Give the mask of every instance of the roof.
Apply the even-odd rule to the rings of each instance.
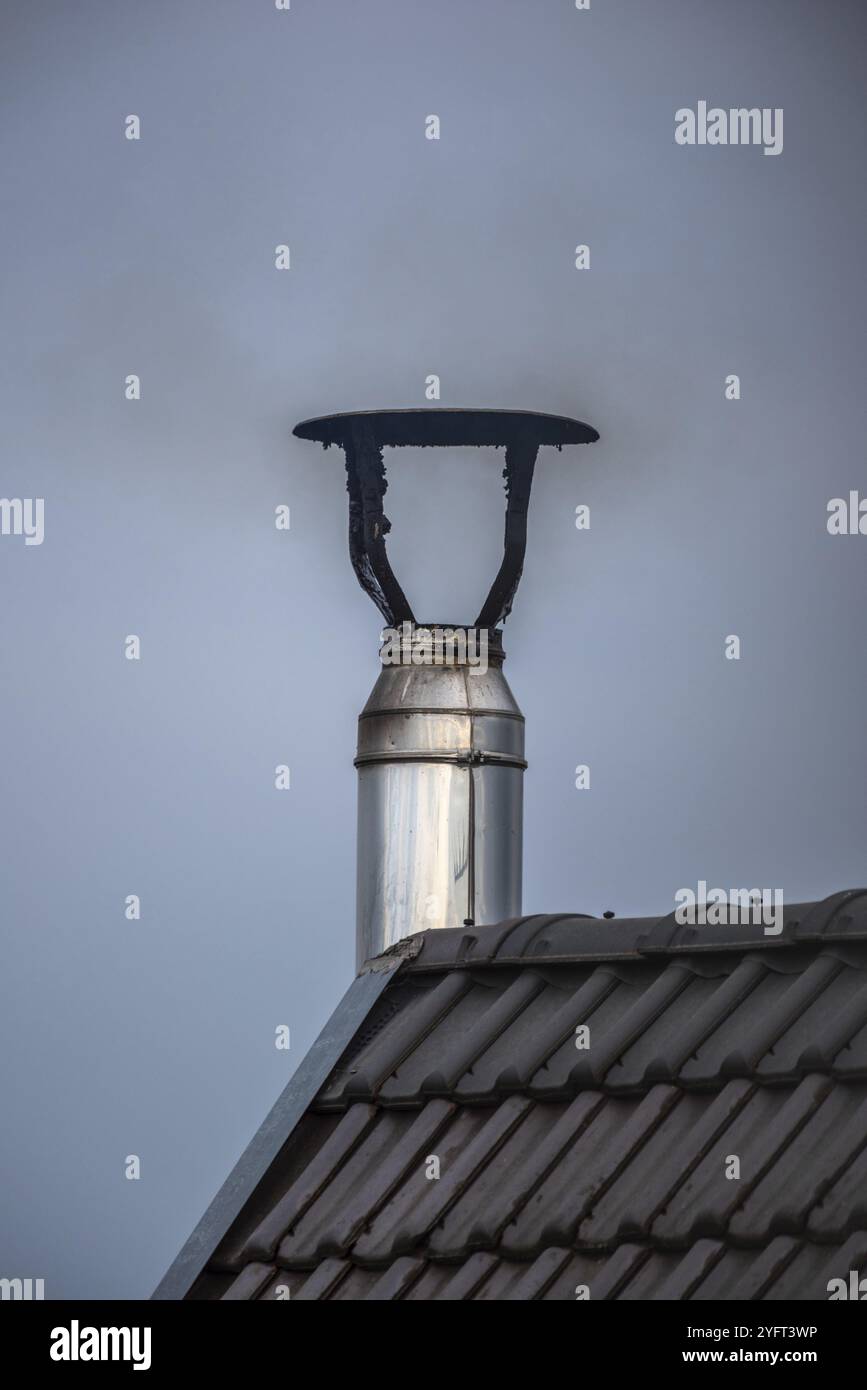
[[[672,917],[615,921],[569,916],[528,917],[491,927],[424,932],[370,963],[355,985],[330,1025],[332,1040],[301,1084],[310,1098],[300,1105],[295,1077],[277,1105],[299,1113],[289,1128],[271,1125],[271,1156],[238,1165],[233,1189],[180,1270],[190,1298],[431,1300],[619,1299],[827,1299],[827,1283],[867,1264],[867,889],[785,909],[780,935],[766,935],[761,926],[679,926]],[[168,1275],[156,1296],[182,1296],[177,1271]]]

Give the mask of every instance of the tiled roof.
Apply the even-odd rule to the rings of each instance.
[[[828,1281],[867,1265],[867,890],[854,890],[813,905],[787,908],[782,933],[767,936],[760,927],[683,927],[670,918],[612,922],[572,917],[536,917],[479,929],[428,932],[397,948],[401,960],[349,1044],[214,1253],[188,1297],[339,1299],[570,1299],[585,1285],[591,1299],[826,1299]],[[576,1047],[576,1029],[585,1026],[590,1046]],[[432,1155],[439,1160],[439,1177],[430,1177]]]

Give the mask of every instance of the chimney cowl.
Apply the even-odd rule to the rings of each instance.
[[[405,937],[427,929],[482,925],[521,915],[524,719],[503,673],[502,622],[508,617],[523,569],[530,492],[538,447],[593,442],[598,432],[579,421],[535,412],[435,409],[360,412],[322,417],[298,424],[295,435],[344,449],[349,497],[349,550],[356,576],[388,624],[381,651],[382,669],[359,719],[356,764],[358,774],[357,967]],[[385,542],[390,526],[382,505],[387,485],[383,455],[385,446],[504,446],[506,507],[503,560],[473,626],[419,623],[388,561]],[[441,643],[452,643],[447,657]]]

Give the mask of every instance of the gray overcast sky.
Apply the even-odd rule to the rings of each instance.
[[[440,374],[443,405],[531,408],[575,415],[600,429],[601,442],[539,458],[524,580],[506,632],[507,675],[528,720],[524,911],[666,913],[681,885],[778,886],[794,901],[865,883],[865,538],[827,535],[827,500],[867,486],[865,462],[864,7],[855,0],[595,0],[583,14],[568,0],[297,0],[282,14],[267,0],[5,2],[0,10],[0,271],[4,304],[0,388],[3,497],[45,498],[45,543],[0,536],[4,595],[0,692],[3,732],[0,1275],[46,1278],[46,1296],[147,1296],[349,983],[354,959],[355,718],[376,676],[379,619],[348,567],[342,457],[291,438],[296,420],[324,411],[424,404],[425,377]],[[425,618],[471,621],[498,560],[502,523],[501,455],[410,451],[389,459],[394,568]],[[698,104],[784,108],[784,151],[676,145],[674,111]],[[275,764],[291,764],[292,792],[273,790]],[[591,765],[591,792],[574,790],[575,764]],[[292,506],[291,532],[273,528],[277,504]],[[141,895],[141,922],[124,920],[126,895]],[[274,269],[276,244],[290,244],[292,270]],[[141,376],[141,401],[123,399],[127,374]],[[274,1049],[274,1028],[291,1026],[292,1051]],[[726,374],[741,376],[741,400],[724,400]],[[141,636],[141,661],[123,658],[129,633]],[[141,140],[123,138],[127,114],[141,117]],[[124,1178],[126,1155],[141,1156],[141,1180]],[[730,633],[742,638],[739,663],[722,655]],[[590,269],[574,269],[576,244],[591,246]],[[426,115],[440,116],[441,140],[424,139]],[[590,531],[573,526],[578,503],[591,506]]]

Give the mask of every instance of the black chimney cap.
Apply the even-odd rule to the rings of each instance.
[[[600,436],[590,425],[564,417],[521,410],[482,410],[433,408],[341,413],[300,422],[292,432],[298,437],[341,447],[345,455],[350,516],[349,543],[351,561],[359,582],[390,626],[415,621],[413,611],[390,566],[384,543],[391,525],[382,508],[387,485],[383,451],[385,446],[483,446],[506,447],[504,475],[507,501],[503,560],[474,626],[492,630],[508,617],[522,572],[527,534],[527,513],[535,461],[540,445],[561,446],[596,441]]]
[[[359,428],[369,431],[377,445],[389,447],[408,446],[484,446],[503,447],[517,442],[560,447],[570,444],[595,442],[600,437],[594,428],[577,420],[549,414],[518,410],[488,410],[449,408],[418,408],[410,409],[351,412],[318,417],[300,422],[293,431],[295,436],[329,445],[344,446]]]

